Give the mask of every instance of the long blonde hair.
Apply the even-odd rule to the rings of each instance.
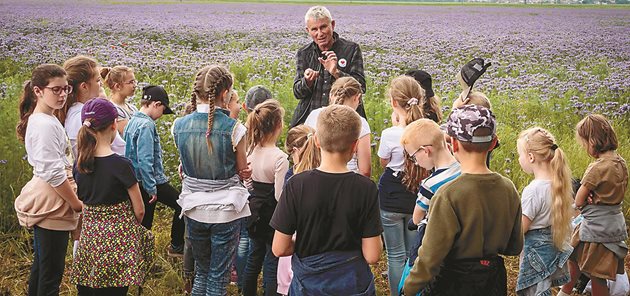
[[[287,134],[287,138],[285,144],[285,148],[289,154],[293,153],[296,148],[299,152],[298,157],[299,161],[295,164],[293,173],[296,174],[304,171],[311,170],[319,166],[321,162],[321,154],[319,149],[316,145],[314,136],[315,130],[311,127],[304,125],[299,125],[290,129]]]
[[[214,120],[215,107],[215,103],[218,95],[225,90],[230,90],[233,84],[233,78],[231,73],[227,69],[222,66],[216,65],[211,65],[203,68],[197,72],[193,88],[190,104],[187,111],[191,112],[196,110],[198,102],[206,102],[209,104],[208,121],[206,136],[206,141],[209,153],[212,153],[212,143],[210,139]]]
[[[550,164],[551,168],[551,213],[552,219],[551,227],[554,246],[561,250],[568,239],[571,232],[571,227],[573,195],[571,179],[571,173],[568,161],[562,149],[559,148],[553,135],[543,128],[535,127],[526,130],[520,133],[518,141],[520,147],[524,148],[525,152],[534,154],[536,159]]]

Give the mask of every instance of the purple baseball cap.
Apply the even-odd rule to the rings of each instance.
[[[487,143],[492,141],[496,133],[496,122],[495,117],[490,110],[482,106],[472,105],[467,105],[454,109],[451,113],[446,124],[446,131],[449,136],[453,137],[462,142],[481,143]],[[475,136],[474,131],[479,128],[487,128],[492,131],[491,135],[485,136]]]
[[[105,124],[109,124],[118,118],[118,113],[115,107],[109,100],[101,98],[95,98],[86,102],[82,108],[81,115],[81,120],[83,124],[89,127],[95,127],[95,128],[103,126]]]

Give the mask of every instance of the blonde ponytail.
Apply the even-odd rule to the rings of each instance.
[[[519,140],[527,152],[534,154],[539,161],[550,163],[552,180],[551,181],[551,227],[554,245],[557,249],[562,250],[570,235],[571,227],[573,195],[571,179],[571,173],[568,161],[562,149],[559,148],[553,135],[546,130],[538,127],[523,131],[519,136]]]

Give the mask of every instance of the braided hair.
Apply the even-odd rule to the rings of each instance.
[[[208,121],[206,135],[206,140],[208,148],[208,152],[212,153],[212,144],[210,138],[212,131],[216,101],[220,98],[226,99],[218,96],[227,89],[229,91],[233,84],[233,79],[232,75],[225,67],[218,65],[211,65],[203,68],[197,72],[191,97],[191,103],[187,108],[187,113],[191,113],[197,109],[197,104],[200,102],[209,104]],[[219,102],[222,107],[226,104],[223,102]]]

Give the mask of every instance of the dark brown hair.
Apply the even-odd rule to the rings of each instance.
[[[42,89],[47,86],[52,78],[62,77],[66,77],[66,71],[60,66],[53,64],[43,64],[36,67],[32,72],[31,79],[26,81],[24,84],[23,91],[19,101],[19,109],[20,117],[16,129],[17,136],[20,141],[24,142],[24,139],[28,123],[28,119],[33,112],[37,103],[36,96],[33,89],[35,87]]]
[[[97,133],[105,130],[114,123],[114,120],[102,123],[100,126],[94,126],[95,121],[89,119],[85,119],[91,123],[90,126],[82,125],[78,133],[77,140],[78,153],[77,160],[77,168],[80,173],[87,174],[94,172],[94,157],[97,141]]]

